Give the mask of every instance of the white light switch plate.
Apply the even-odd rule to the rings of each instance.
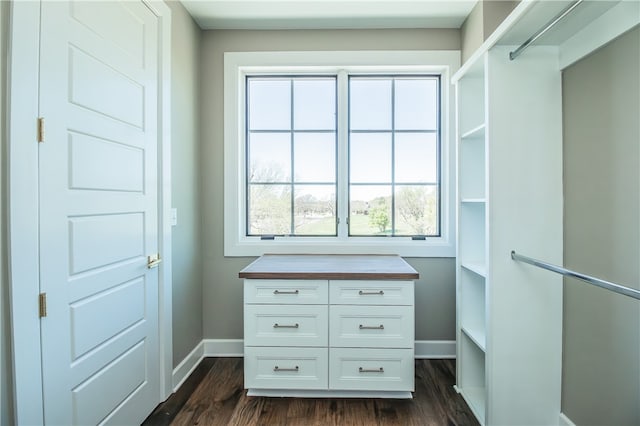
[[[171,224],[172,226],[176,226],[177,224],[177,208],[172,208],[171,211]]]

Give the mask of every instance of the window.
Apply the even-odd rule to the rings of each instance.
[[[336,207],[337,181],[337,134],[336,77],[316,77],[308,76],[294,77],[266,76],[258,77],[246,76],[246,121],[246,180],[247,184],[246,225],[246,236],[284,235],[297,236],[337,235]]]
[[[349,76],[349,236],[389,236],[430,237],[439,236],[440,203],[439,198],[439,152],[440,138],[438,121],[439,105],[439,77],[426,75],[404,76]]]
[[[225,53],[225,256],[250,256],[266,253],[395,253],[406,256],[455,256],[453,203],[455,183],[453,170],[454,146],[450,141],[451,105],[448,78],[459,65],[459,52],[263,52],[259,53]]]

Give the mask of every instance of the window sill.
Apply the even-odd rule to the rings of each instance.
[[[373,238],[361,237],[354,237],[347,240],[332,238],[313,237],[313,240],[301,237],[277,237],[273,240],[262,240],[258,238],[244,237],[237,242],[225,242],[225,256],[232,257],[260,256],[264,254],[289,254],[294,253],[319,254],[394,254],[405,257],[455,257],[456,248],[454,243],[443,238],[432,238],[425,240],[411,240],[411,238],[389,237],[377,237]]]

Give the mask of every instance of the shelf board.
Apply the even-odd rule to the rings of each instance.
[[[465,262],[461,263],[461,267],[462,267],[484,278],[486,278],[486,265],[482,262]]]
[[[485,124],[483,123],[473,128],[468,131],[464,132],[461,136],[461,139],[477,139],[484,138],[485,134]]]
[[[482,352],[486,352],[486,336],[484,330],[474,329],[464,326],[460,329]]]
[[[614,7],[617,2],[613,1],[586,1],[562,19],[562,23],[551,27],[539,44],[542,45],[561,46],[568,40]],[[497,42],[498,45],[518,46],[556,17],[561,12],[573,1],[569,0],[561,0],[552,2],[535,2],[516,24],[503,34]]]
[[[460,392],[467,402],[471,409],[479,420],[480,424],[484,424],[485,422],[486,391],[485,388],[473,387],[465,387],[460,389]]]
[[[462,198],[461,201],[461,203],[486,203],[486,198]]]

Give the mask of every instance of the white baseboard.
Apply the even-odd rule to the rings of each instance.
[[[180,363],[173,371],[172,378],[173,392],[175,392],[183,383],[200,363],[205,356],[204,347],[204,341],[201,341]]]
[[[199,364],[204,357],[243,357],[244,354],[243,339],[204,339],[187,355],[173,371],[172,380],[174,393],[177,390]],[[445,358],[450,359],[456,357],[456,341],[415,341],[415,359],[441,359]],[[567,423],[567,426],[572,426],[572,423]]]
[[[243,339],[203,339],[204,347],[204,351],[205,357],[244,357],[244,346]]]
[[[415,341],[415,359],[456,359],[456,340],[445,340],[441,341],[431,340],[426,340],[424,341]]]
[[[576,426],[576,424],[571,421],[564,413],[560,413],[559,420],[559,426]]]

